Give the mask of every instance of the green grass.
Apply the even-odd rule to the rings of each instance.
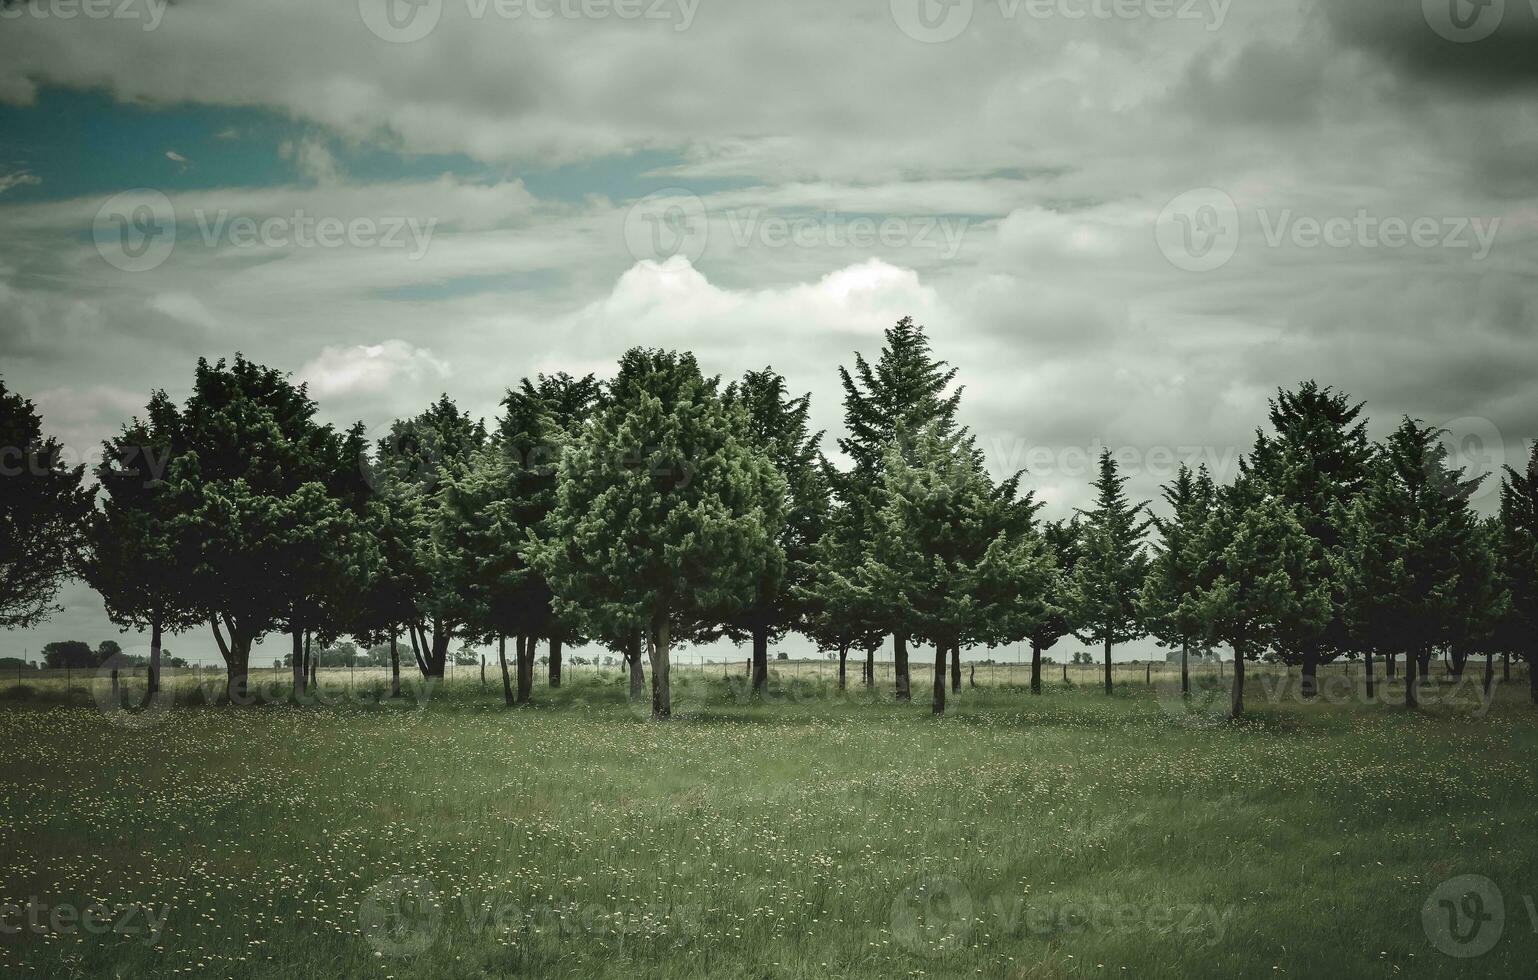
[[[1525,897],[1538,894],[1538,718],[1521,683],[1504,686],[1488,714],[1454,698],[1416,714],[1346,696],[1311,705],[1255,693],[1246,724],[1185,724],[1131,674],[1114,697],[1053,681],[1040,699],[1009,685],[963,690],[942,721],[929,716],[926,679],[913,706],[895,705],[886,690],[841,696],[817,676],[779,676],[768,703],[748,703],[734,680],[683,671],[674,723],[655,725],[626,703],[621,677],[587,672],[527,709],[510,710],[466,676],[421,703],[375,704],[378,677],[333,680],[329,705],[233,708],[181,705],[148,717],[104,715],[86,690],[34,682],[29,696],[0,700],[6,763],[0,776],[0,905],[35,898],[49,909],[98,902],[115,918],[146,907],[167,918],[153,939],[140,912],[118,934],[46,929],[0,936],[0,976],[456,977],[510,976],[895,977],[1532,976],[1538,941]],[[1444,954],[1428,938],[1421,909],[1438,883],[1467,873],[1491,878],[1504,898],[1505,926],[1493,950],[1467,961]]]

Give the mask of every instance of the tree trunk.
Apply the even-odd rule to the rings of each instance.
[[[225,696],[231,704],[244,705],[251,703],[249,688],[249,654],[252,638],[231,636],[227,673]]]
[[[309,686],[318,689],[318,654],[312,654],[311,642],[312,638],[307,630],[304,635],[304,655],[309,671]]]
[[[1417,655],[1411,651],[1405,658],[1406,669],[1405,692],[1405,707],[1412,709],[1418,707],[1416,675],[1418,663]]]
[[[156,616],[151,626],[150,657],[147,681],[147,689],[146,702],[161,690],[162,650],[162,628],[160,619]]]
[[[961,691],[961,668],[959,656],[959,643],[952,645],[950,653],[950,662],[952,693],[958,693]]]
[[[534,663],[537,640],[534,636],[519,636],[517,640],[517,704],[527,704],[531,702]]]
[[[1189,641],[1183,641],[1181,648],[1181,690],[1183,696],[1189,695],[1190,688],[1189,667]]]
[[[1485,669],[1483,680],[1483,690],[1485,695],[1488,696],[1492,688],[1494,676],[1494,655],[1493,651],[1487,651]]]
[[[767,690],[768,656],[769,635],[767,627],[755,626],[751,632],[752,645],[751,692],[755,695],[760,695]]]
[[[903,702],[911,701],[911,695],[907,643],[907,637],[900,634],[893,634],[893,641],[895,690],[897,700]]]
[[[303,644],[303,630],[297,628],[292,631],[291,638],[291,679],[292,697],[297,700],[304,695],[306,687],[306,668]]]
[[[1373,700],[1375,693],[1375,684],[1373,655],[1370,649],[1365,652],[1366,697],[1369,701]]]
[[[946,677],[947,655],[946,645],[936,642],[935,650],[934,677],[932,703],[932,714],[939,715],[944,714],[946,699]]]
[[[868,647],[866,651],[865,666],[864,664],[865,676],[864,681],[866,687],[871,688],[875,685],[875,647]]]
[[[505,706],[512,707],[515,703],[515,699],[506,654],[506,635],[498,635],[498,654],[504,692]]]
[[[548,685],[553,689],[561,687],[561,681],[563,641],[560,637],[552,636],[549,641]]]
[[[1429,684],[1431,671],[1430,671],[1432,655],[1432,650],[1428,647],[1415,654],[1419,660],[1419,672],[1418,677],[1419,683],[1423,686]]]
[[[486,658],[483,653],[480,658],[480,684],[483,689],[486,685]]]
[[[1231,694],[1231,719],[1238,720],[1243,716],[1244,670],[1244,656],[1241,645],[1235,644],[1234,649],[1234,667]]]
[[[1302,666],[1301,695],[1306,700],[1314,699],[1317,695],[1318,687],[1317,679],[1318,661],[1317,651],[1310,649],[1305,651]]]
[[[629,696],[631,701],[638,702],[642,700],[645,687],[645,676],[641,658],[641,639],[640,632],[636,631],[632,636],[630,642],[630,650],[626,655],[626,659],[629,666]]]
[[[670,625],[665,614],[655,617],[648,638],[648,645],[652,668],[653,709],[652,718],[658,721],[668,720],[671,716],[670,661]]]
[[[1108,636],[1104,642],[1104,685],[1105,693],[1109,695],[1113,692],[1112,649],[1113,647],[1112,640]]]
[[[1502,651],[1503,683],[1511,683],[1511,668],[1510,655],[1509,651]]]
[[[839,653],[837,684],[837,690],[841,692],[846,691],[846,666],[849,646],[845,644],[840,646],[838,653]]]
[[[1387,679],[1392,680],[1397,677],[1397,655],[1393,653],[1385,654],[1385,674]]]
[[[1530,697],[1534,705],[1538,707],[1538,668],[1538,657],[1528,657],[1527,662]]]
[[[1030,683],[1032,695],[1040,695],[1042,691],[1042,679],[1041,675],[1042,661],[1042,649],[1039,641],[1033,639],[1031,643],[1032,653],[1031,660]]]
[[[391,698],[401,698],[400,677],[400,665],[398,645],[398,635],[393,629],[390,638],[391,680]]]
[[[440,679],[445,678],[449,648],[452,641],[452,631],[444,628],[441,623],[434,622],[434,627],[428,664],[428,676]]]

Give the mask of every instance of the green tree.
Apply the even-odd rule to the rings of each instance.
[[[406,623],[416,661],[424,678],[443,679],[449,651],[456,633],[465,626],[474,609],[458,589],[456,555],[439,551],[434,542],[442,537],[443,520],[438,511],[444,501],[443,491],[448,479],[465,473],[473,453],[484,446],[488,437],[483,422],[469,418],[445,393],[417,417],[394,422],[389,433],[377,442],[370,479],[378,493],[390,502],[405,533],[413,569],[408,579],[416,589],[411,616]]]
[[[1081,522],[1081,544],[1068,597],[1072,620],[1079,625],[1075,634],[1083,643],[1100,643],[1104,652],[1104,684],[1107,695],[1112,692],[1112,653],[1114,645],[1138,639],[1146,634],[1137,605],[1138,594],[1147,576],[1149,560],[1142,543],[1150,521],[1142,516],[1147,504],[1131,504],[1124,489],[1127,478],[1119,475],[1117,465],[1109,450],[1103,450],[1099,462],[1100,474],[1095,483],[1096,505],[1092,509],[1079,511]]]
[[[866,655],[861,677],[866,687],[874,686],[874,655],[886,633],[875,625],[881,618],[866,590],[858,585],[858,572],[869,546],[863,523],[852,505],[824,498],[824,513],[819,520],[822,530],[793,585],[804,614],[804,629],[820,650],[838,655],[838,690],[847,689],[847,656],[852,649],[863,650]]]
[[[1372,471],[1367,489],[1343,513],[1343,546],[1336,571],[1344,585],[1356,635],[1390,655],[1406,655],[1406,706],[1417,705],[1417,677],[1426,678],[1434,649],[1445,649],[1457,636],[1460,575],[1466,571],[1462,550],[1478,536],[1478,521],[1468,504],[1480,481],[1450,467],[1439,429],[1405,418],[1388,440]]]
[[[52,641],[42,648],[43,663],[50,669],[66,669],[81,670],[95,668],[98,664],[95,653],[88,644],[82,641]]]
[[[1272,654],[1285,664],[1301,667],[1303,697],[1312,698],[1317,692],[1317,669],[1353,651],[1344,584],[1335,571],[1342,540],[1338,514],[1365,489],[1372,452],[1359,401],[1309,380],[1290,392],[1281,389],[1270,403],[1270,420],[1275,436],[1258,434],[1255,449],[1246,463],[1253,477],[1266,483],[1266,491],[1291,505],[1301,526],[1312,542],[1315,567],[1328,585],[1332,606],[1331,616],[1316,628],[1308,620],[1305,633],[1278,637]]]
[[[207,622],[204,612],[187,602],[192,590],[191,577],[196,551],[180,523],[177,496],[165,478],[176,455],[183,449],[180,412],[163,390],[153,393],[143,418],[132,419],[114,439],[104,442],[102,460],[96,472],[103,499],[101,509],[93,513],[88,523],[81,571],[84,579],[102,597],[109,620],[123,629],[147,629],[151,635],[146,691],[146,701],[160,690],[164,634],[190,629]]]
[[[938,715],[946,708],[946,658],[963,644],[992,643],[1029,632],[1049,611],[1042,598],[1052,578],[1052,557],[1031,530],[1034,501],[1016,499],[1017,476],[997,488],[987,476],[980,453],[962,433],[944,433],[933,422],[910,440],[893,441],[884,466],[883,505],[872,555],[859,570],[859,580],[888,619],[909,636],[921,637],[935,646],[935,670],[932,709]]]
[[[770,566],[783,560],[779,545],[786,492],[783,480],[766,458],[752,448],[745,415],[722,402],[718,379],[703,377],[692,354],[639,349],[628,351],[610,388],[609,402],[585,427],[561,460],[557,503],[550,522],[554,533],[531,549],[536,563],[553,589],[557,613],[580,622],[591,636],[621,638],[643,630],[652,669],[653,718],[665,719],[671,716],[670,651],[673,637],[747,608]]]
[[[1219,494],[1218,504],[1202,530],[1196,552],[1202,556],[1195,586],[1187,595],[1181,614],[1204,622],[1207,642],[1228,644],[1235,652],[1230,715],[1236,720],[1243,715],[1245,664],[1282,638],[1321,625],[1331,613],[1328,581],[1314,566],[1317,561],[1315,545],[1297,519],[1291,505],[1267,492],[1251,478],[1243,475],[1237,483]]]
[[[31,402],[7,390],[0,379],[0,629],[31,628],[56,610],[54,603],[62,582],[73,574],[87,518],[92,510],[92,492],[81,488],[84,467],[67,468],[63,460],[63,446],[42,434],[40,418]]]
[[[1082,532],[1077,517],[1046,524],[1041,532],[1044,543],[1053,556],[1053,573],[1045,588],[1044,599],[1048,610],[1025,637],[1030,641],[1032,650],[1031,673],[1031,690],[1034,695],[1042,694],[1042,654],[1076,630],[1070,593],[1080,552]]]
[[[1502,610],[1499,639],[1504,649],[1513,650],[1527,663],[1531,700],[1538,706],[1538,444],[1534,444],[1524,472],[1507,466],[1502,486],[1499,519],[1498,562],[1501,585],[1507,601]]]
[[[850,472],[837,474],[833,487],[847,505],[853,508],[868,537],[873,536],[882,505],[883,478],[887,451],[899,430],[915,434],[934,424],[942,436],[957,430],[956,416],[962,389],[951,390],[957,370],[934,358],[925,331],[907,316],[885,332],[885,346],[874,366],[857,352],[853,371],[840,367],[847,435],[838,440],[839,449],[853,462]],[[903,702],[911,699],[906,635],[891,624],[872,624],[892,634],[896,696]]]
[[[1202,531],[1216,504],[1216,489],[1205,465],[1194,471],[1182,463],[1175,479],[1163,488],[1163,496],[1170,510],[1169,516],[1151,518],[1161,540],[1155,545],[1148,576],[1139,596],[1139,604],[1145,626],[1162,644],[1181,649],[1181,693],[1189,693],[1189,654],[1192,647],[1201,641],[1205,625],[1182,600],[1195,587],[1201,556],[1197,550]]]
[[[816,546],[824,531],[829,489],[817,446],[823,434],[809,431],[810,395],[790,397],[783,377],[769,368],[750,372],[727,388],[723,399],[729,407],[740,409],[746,418],[749,444],[775,467],[784,481],[786,496],[781,506],[784,516],[777,552],[781,559],[767,564],[753,602],[727,619],[726,633],[735,640],[749,639],[752,645],[751,691],[758,695],[768,687],[768,645],[778,641],[791,629],[803,625],[809,610],[802,601]]]

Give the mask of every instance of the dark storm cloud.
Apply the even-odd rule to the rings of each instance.
[[[1393,68],[1404,83],[1428,83],[1483,95],[1538,85],[1538,4],[1523,0],[1320,0],[1320,9],[1340,42],[1371,54]]]

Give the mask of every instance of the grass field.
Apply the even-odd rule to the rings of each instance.
[[[930,717],[922,673],[911,705],[895,705],[886,689],[839,695],[817,671],[778,670],[767,702],[748,702],[734,670],[680,672],[672,724],[656,725],[627,703],[619,674],[584,671],[528,709],[508,710],[474,676],[380,705],[380,676],[333,672],[320,704],[232,709],[181,704],[141,714],[104,711],[84,684],[33,680],[22,695],[0,678],[0,847],[0,975],[63,977],[232,976],[436,978],[505,976],[898,977],[1533,976],[1538,958],[1538,720],[1521,677],[1484,706],[1475,688],[1443,688],[1419,714],[1367,700],[1341,673],[1320,703],[1301,704],[1276,672],[1252,682],[1251,720],[1233,726],[1172,696],[1168,678],[1124,671],[1115,696],[1052,680],[1041,698],[1002,682],[960,692],[941,721]]]

